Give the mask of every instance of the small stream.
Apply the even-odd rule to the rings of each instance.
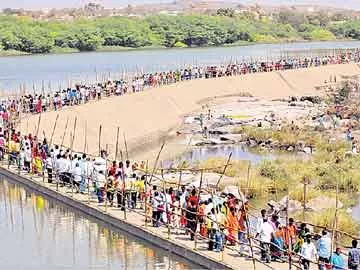
[[[243,145],[223,145],[221,146],[195,147],[189,152],[184,154],[181,158],[182,160],[186,160],[192,163],[199,161],[203,161],[207,160],[211,158],[222,158],[227,159],[232,152],[232,160],[246,160],[251,161],[251,163],[257,164],[264,160],[271,160],[276,158],[276,154],[266,153],[262,153],[253,151],[249,151],[247,147]]]
[[[358,222],[360,222],[360,199],[359,197],[358,204],[353,208],[352,209],[352,215],[353,219],[357,221]]]
[[[171,160],[166,161],[164,164],[166,167],[170,167],[175,164],[179,164],[184,161],[186,161],[191,164],[196,164],[196,163],[205,161],[209,159],[219,158],[222,159],[227,159],[232,152],[232,160],[245,160],[250,161],[254,166],[265,160],[273,160],[282,157],[290,157],[295,158],[299,154],[277,152],[275,153],[254,151],[253,149],[249,149],[247,146],[239,144],[230,144],[232,145],[210,146],[206,146],[194,147],[189,151]]]

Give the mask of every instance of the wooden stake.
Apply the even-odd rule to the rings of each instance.
[[[166,142],[164,141],[162,145],[161,146],[156,159],[154,165],[154,167],[152,173],[150,177],[149,183],[151,184],[152,179],[154,174],[156,170],[160,155],[164,147]]]
[[[67,117],[67,120],[65,125],[64,132],[62,138],[60,147],[63,147],[65,137],[68,125],[69,119],[69,117]]]
[[[72,175],[71,176],[70,182],[71,184],[71,195],[73,198],[74,192],[74,179]],[[72,145],[72,141],[73,135],[71,131],[70,134],[71,141],[70,145]],[[70,147],[70,153],[72,153],[72,147]]]
[[[248,162],[247,178],[246,189],[246,193],[245,191],[246,196],[248,196],[250,188],[250,177],[251,165],[251,161]]]
[[[196,227],[194,228],[197,228],[197,225],[199,221],[199,210],[200,198],[202,186],[203,180],[203,168],[200,173],[200,180],[199,191],[197,205],[196,222]],[[194,236],[194,250],[197,250],[197,236],[196,231],[195,229]]]
[[[303,222],[306,222],[306,207],[307,191],[307,177],[304,177],[303,183],[304,187],[303,194],[304,198],[303,207]]]
[[[223,171],[220,177],[219,178],[219,179],[216,184],[216,188],[218,188],[218,186],[220,183],[221,179],[222,179],[229,164],[232,156],[232,151],[229,155],[228,159],[225,166],[224,167]]]
[[[147,202],[147,187],[148,171],[148,165],[149,161],[147,159],[146,163],[145,174],[145,178],[144,182],[145,181],[144,185],[145,189],[145,195],[144,199],[145,203],[144,208],[145,206],[145,227],[147,227],[147,211],[148,207]]]
[[[86,153],[87,139],[87,121],[85,121],[85,132],[83,133],[85,133],[84,148],[83,153]]]
[[[337,177],[336,182],[336,203],[334,217],[332,232],[331,246],[331,250],[335,250],[334,249],[337,244],[337,230],[338,216],[337,218],[338,212],[338,201],[339,185],[339,181]]]
[[[128,150],[127,142],[126,138],[125,133],[123,135],[125,148],[126,152],[126,158],[128,161],[129,157]]]
[[[118,157],[118,150],[119,150],[118,148],[119,144],[118,146],[119,142],[119,133],[120,129],[121,128],[117,127],[117,131],[116,142],[115,159],[116,161]]]
[[[178,193],[180,190],[181,183],[182,177],[182,170],[185,165],[186,162],[184,161],[182,164],[181,168],[180,166],[180,171],[178,185]]]
[[[245,198],[242,198],[243,209],[245,214],[245,221],[247,229],[247,236],[249,243],[250,249],[253,265],[253,269],[255,270],[256,268],[256,260],[254,256],[254,252],[251,237],[250,230],[250,226],[248,218],[247,210],[244,204],[245,200]],[[240,183],[238,180],[238,190],[239,196],[241,196]]]
[[[291,270],[292,266],[292,256],[291,258],[292,252],[292,242],[291,237],[289,234],[288,228],[289,224],[289,202],[290,198],[289,185],[289,181],[287,184],[287,192],[286,209],[286,228],[285,233],[287,236],[288,241],[289,239],[288,254],[289,270]]]
[[[74,124],[73,131],[71,141],[71,153],[73,150],[74,142],[75,138],[75,134],[77,122],[77,118],[76,116],[74,120]]]
[[[102,125],[100,125],[99,128],[99,135],[98,142],[99,156],[101,156],[101,139]]]
[[[56,129],[57,123],[59,118],[59,114],[58,113],[54,124],[54,125],[51,136],[49,144],[49,148],[51,148],[54,134]]]
[[[108,182],[108,165],[107,161],[108,153],[108,144],[106,144],[105,161],[105,173],[104,171],[105,175],[106,183],[104,192],[105,194],[104,193],[105,205],[105,212],[107,212],[108,205],[107,202],[107,198]]]

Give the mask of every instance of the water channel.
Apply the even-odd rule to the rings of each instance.
[[[111,230],[71,210],[34,193],[1,177],[0,182],[0,269],[34,269],[41,270],[64,269],[80,270],[89,269],[100,269],[104,270],[119,269],[139,270],[144,269],[190,269],[199,268],[183,259],[170,254],[165,251],[149,245],[122,233]]]
[[[40,91],[42,80],[44,80],[46,89],[50,85],[52,89],[58,89],[58,87],[67,87],[68,83],[86,82],[95,80],[97,73],[99,80],[103,76],[117,78],[126,72],[156,71],[174,69],[191,64],[226,64],[232,61],[238,61],[256,59],[261,59],[265,60],[281,56],[296,55],[309,56],[323,54],[332,54],[334,49],[355,48],[360,48],[360,41],[344,41],[340,42],[320,42],[277,44],[263,44],[235,47],[202,48],[184,49],[134,50],[130,51],[110,52],[101,52],[66,54],[40,55],[5,57],[0,57],[0,89],[8,91],[11,90],[18,90],[20,84],[26,84],[26,88],[31,91],[34,84],[36,89]]]

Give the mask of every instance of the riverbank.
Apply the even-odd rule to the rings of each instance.
[[[169,48],[164,46],[158,45],[138,47],[112,46],[102,46],[93,51],[82,51],[78,49],[74,48],[64,47],[66,48],[59,47],[55,47],[48,53],[31,53],[22,51],[14,50],[0,50],[0,57],[19,56],[51,55],[74,54],[96,53],[113,52],[146,51],[150,51],[165,50],[169,51],[184,50],[184,51],[196,49],[197,50],[201,50],[221,48],[239,48],[255,46],[268,45],[280,45],[285,47],[294,44],[325,44],[329,42],[336,44],[336,43],[340,44],[344,42],[348,44],[352,42],[359,42],[358,40],[350,39],[338,39],[334,40],[293,40],[289,41],[285,40],[277,41],[263,41],[253,42],[245,41],[241,41],[231,44],[226,44],[218,46],[199,46],[191,47],[183,46],[173,47]],[[314,48],[314,50],[332,50],[332,48],[318,49]]]
[[[72,20],[60,27],[57,20],[52,19],[46,20],[36,20],[30,17],[24,20],[19,17],[3,15],[0,18],[0,34],[3,38],[0,43],[1,48],[8,50],[16,50],[29,53],[41,54],[48,53],[58,47],[76,49],[80,51],[95,51],[101,47],[112,46],[138,48],[152,46],[159,46],[168,48],[199,47],[239,44],[245,42],[263,43],[297,41],[301,40],[328,41],[353,37],[357,38],[356,35],[345,34],[342,28],[348,26],[345,21],[333,28],[330,24],[321,27],[317,24],[310,24],[304,21],[305,25],[301,27],[297,24],[291,24],[273,16],[259,20],[254,17],[212,15],[181,15],[176,16],[162,15],[151,15],[143,17],[132,17],[118,16],[90,18],[85,16],[80,20]],[[355,24],[354,33],[358,29]]]

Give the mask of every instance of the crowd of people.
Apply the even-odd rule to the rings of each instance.
[[[110,78],[103,82],[99,82],[86,84],[81,83],[66,89],[56,91],[51,93],[47,93],[43,90],[38,92],[31,93],[15,98],[6,98],[1,101],[1,109],[7,108],[16,114],[23,113],[38,113],[51,110],[58,110],[65,106],[72,106],[86,103],[92,100],[98,100],[106,96],[120,96],[129,93],[133,93],[140,92],[147,88],[154,87],[176,83],[183,81],[190,80],[228,76],[245,75],[251,73],[279,71],[283,70],[305,68],[354,62],[360,62],[360,49],[344,51],[334,55],[310,57],[286,57],[276,60],[267,60],[245,61],[237,63],[229,63],[228,65],[210,66],[191,66],[173,71],[136,74],[130,79],[124,79],[114,80]]]
[[[332,249],[332,242],[328,232],[324,230],[318,238],[305,223],[299,225],[292,218],[286,219],[276,211],[261,210],[259,218],[250,215],[249,204],[246,200],[231,193],[199,193],[199,189],[191,185],[175,187],[153,184],[145,172],[145,162],[118,161],[108,162],[106,150],[101,152],[97,158],[83,153],[75,153],[69,149],[64,149],[58,145],[49,145],[46,138],[39,139],[35,134],[22,134],[14,129],[14,123],[21,113],[38,113],[86,103],[92,100],[100,99],[104,96],[123,95],[129,92],[140,92],[146,87],[154,87],[186,80],[226,76],[240,75],[256,72],[270,72],[276,70],[303,68],[322,65],[346,63],[351,61],[360,62],[360,50],[355,50],[334,56],[306,58],[288,58],[278,61],[240,63],[216,67],[193,67],[176,71],[163,72],[138,76],[129,82],[112,80],[92,85],[81,85],[51,94],[38,94],[22,96],[18,99],[5,99],[0,105],[0,158],[4,159],[5,153],[9,152],[9,163],[17,166],[19,170],[33,175],[46,176],[47,182],[62,186],[69,186],[76,191],[96,198],[99,204],[105,204],[109,207],[116,207],[121,209],[144,210],[147,221],[155,227],[164,226],[171,226],[174,233],[186,232],[192,242],[199,238],[206,240],[210,251],[221,252],[226,247],[235,249],[243,256],[252,256],[250,241],[260,247],[260,259],[266,263],[270,263],[275,260],[285,262],[292,258],[297,258],[303,269],[309,269],[311,263],[318,263],[319,269],[360,269],[360,252],[356,239],[352,243],[352,249],[349,250],[347,264],[340,248]],[[346,136],[350,140],[352,135],[349,129]]]
[[[99,157],[92,157],[83,153],[74,153],[69,149],[61,149],[59,145],[50,146],[45,138],[40,141],[37,137],[31,134],[24,135],[11,129],[5,129],[0,131],[0,145],[1,153],[9,152],[9,163],[17,166],[21,170],[33,175],[46,176],[47,182],[62,186],[71,187],[74,191],[86,194],[97,199],[99,204],[105,204],[109,207],[117,207],[123,210],[130,209],[136,211],[144,211],[148,222],[155,227],[164,226],[171,226],[173,233],[179,233],[184,232],[189,235],[189,240],[194,241],[198,238],[208,241],[208,251],[221,252],[225,247],[237,250],[241,256],[252,256],[250,240],[254,246],[260,246],[260,259],[266,263],[274,261],[287,262],[290,257],[301,264],[302,269],[310,269],[310,264],[318,263],[320,269],[359,269],[360,259],[360,251],[356,239],[352,243],[353,247],[349,251],[347,264],[340,248],[332,252],[332,242],[329,233],[325,229],[320,237],[314,234],[306,224],[297,224],[293,218],[286,219],[277,209],[261,210],[260,217],[256,217],[249,214],[249,202],[232,193],[211,193],[203,192],[199,195],[199,189],[191,185],[182,185],[179,189],[161,184],[153,184],[145,172],[146,162],[117,161],[109,162],[106,158],[106,151],[101,151]]]

